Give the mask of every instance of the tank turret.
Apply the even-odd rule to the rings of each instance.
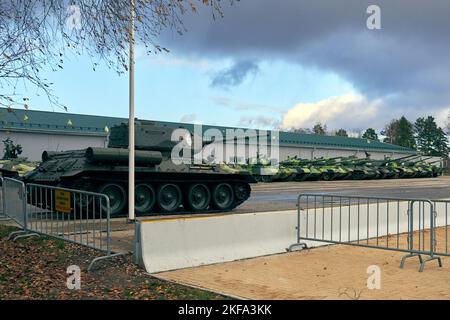
[[[172,141],[172,134],[175,129],[165,126],[159,126],[152,122],[144,121],[136,121],[135,126],[135,150],[147,150],[158,151],[166,153],[172,150],[178,142],[176,141]],[[124,123],[113,127],[110,131],[108,148],[117,148],[128,149],[128,125]]]
[[[437,177],[443,175],[444,172],[443,161],[444,160],[441,159],[437,160],[429,162],[429,163],[431,166],[433,174],[432,173],[433,177]],[[435,165],[438,163],[439,163],[439,166]]]

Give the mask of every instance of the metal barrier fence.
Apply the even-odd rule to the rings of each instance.
[[[26,192],[24,183],[20,181],[10,178],[3,178],[2,185],[3,210],[3,214],[9,218],[13,220],[18,224],[24,229],[27,229],[27,224],[25,212],[26,210]]]
[[[3,179],[4,178],[0,177],[0,187],[2,192],[0,192],[0,221],[5,220],[9,220],[9,219],[5,214],[4,206],[3,195]]]
[[[346,196],[335,194],[302,194],[298,197],[297,234],[297,242],[290,247],[291,251],[297,247],[307,248],[307,240],[311,246],[321,243],[341,244],[396,251],[409,253],[402,258],[401,267],[403,267],[406,259],[417,256],[420,262],[420,267],[419,271],[423,271],[426,261],[437,260],[442,267],[442,262],[439,256],[448,255],[448,211],[449,204],[445,201],[431,201],[427,199],[415,199],[361,196]],[[435,208],[439,203],[438,210],[445,208],[445,213],[438,215]],[[424,260],[421,255],[428,255],[428,259]]]
[[[29,183],[26,187],[29,206],[27,212],[27,229],[30,231],[51,236],[103,251],[109,254],[111,252],[110,235],[110,226],[109,199],[106,195],[76,190],[38,185]]]
[[[109,198],[102,194],[64,188],[33,184],[24,184],[20,181],[4,177],[2,191],[6,216],[16,221],[24,230],[12,233],[10,237],[16,239],[32,235],[46,235],[66,241],[79,244],[87,247],[105,252],[106,256],[94,259],[88,267],[88,272],[97,261],[125,254],[121,253],[113,253],[111,249],[111,226]]]

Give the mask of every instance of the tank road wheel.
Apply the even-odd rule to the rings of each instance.
[[[182,201],[182,194],[180,189],[177,185],[173,184],[164,184],[159,187],[157,197],[157,201],[158,205],[163,212],[170,213],[176,211],[179,207]]]
[[[151,185],[147,184],[140,184],[135,187],[135,209],[138,215],[139,214],[146,214],[151,212],[153,208],[156,201],[156,196],[154,188]]]
[[[187,208],[194,211],[202,211],[207,209],[209,205],[211,198],[211,194],[207,186],[203,184],[194,184],[189,187],[186,202]]]
[[[228,210],[233,205],[234,201],[234,193],[233,189],[230,185],[226,183],[222,183],[214,187],[212,193],[212,205],[215,209],[222,210]]]
[[[126,205],[127,199],[126,193],[123,187],[117,184],[105,184],[100,188],[99,192],[107,196],[108,196],[110,205],[110,214],[111,216],[120,214],[124,209]],[[107,207],[103,200],[100,208],[106,212]]]
[[[249,185],[244,183],[237,183],[235,186],[235,196],[238,201],[243,201],[247,200],[250,196],[251,190]]]

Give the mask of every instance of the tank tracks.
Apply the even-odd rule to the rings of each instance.
[[[223,181],[194,181],[190,182],[162,181],[136,181],[135,188],[135,209],[136,215],[141,216],[160,214],[183,214],[225,212],[233,210],[247,200],[251,194],[251,188],[249,183],[245,181],[233,180]],[[63,187],[100,193],[108,196],[110,204],[110,212],[111,216],[120,216],[125,214],[128,210],[128,187],[126,181],[91,179],[81,179],[69,184],[59,184]]]

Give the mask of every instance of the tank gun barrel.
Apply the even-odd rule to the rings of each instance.
[[[316,159],[311,161],[311,164],[316,164],[322,162],[327,162],[335,160],[342,158],[343,157],[335,157],[333,158],[326,158]]]
[[[441,159],[439,160],[437,160],[429,162],[431,164],[438,163],[442,163],[443,160]]]
[[[128,164],[128,159],[129,153],[128,149],[108,148],[97,148],[89,147],[86,151],[85,155],[88,161],[92,163],[121,163]],[[135,158],[136,164],[149,165],[159,165],[162,161],[163,158],[161,152],[157,151],[139,150],[135,150]]]
[[[383,164],[393,163],[394,162],[398,162],[403,160],[407,160],[407,159],[411,160],[415,158],[421,157],[421,155],[409,155],[409,156],[393,159],[384,160]]]
[[[411,155],[399,158],[389,160],[392,161],[396,161],[405,160],[411,158],[415,158],[420,157],[420,155],[414,154],[415,155]]]
[[[421,158],[414,161],[412,161],[410,162],[416,163],[423,162],[421,161],[426,161],[433,158],[434,157],[427,157],[425,158]]]

